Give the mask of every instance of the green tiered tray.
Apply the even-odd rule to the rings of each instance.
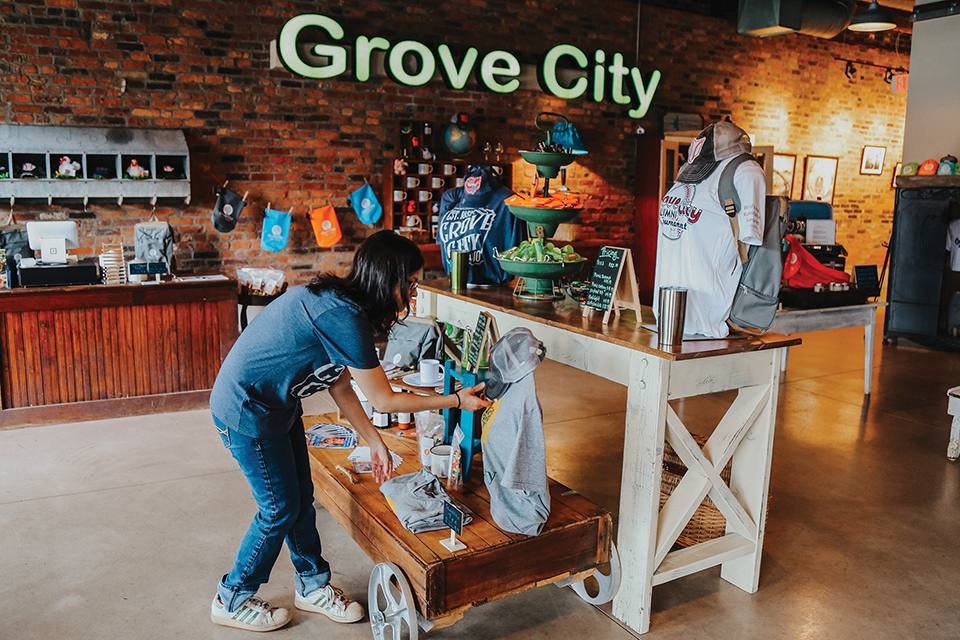
[[[557,281],[564,277],[572,277],[578,275],[586,259],[566,262],[550,262],[516,261],[498,258],[499,265],[508,273],[522,279],[525,286],[525,292],[518,291],[517,295],[521,297],[539,298],[563,298],[563,292],[557,292],[555,285]]]
[[[540,237],[547,238],[553,237],[557,231],[559,224],[568,222],[576,218],[581,212],[583,208],[573,208],[563,209],[526,207],[514,205],[507,205],[512,213],[518,218],[527,222],[530,238]],[[538,235],[537,227],[541,227],[543,231],[543,236]]]

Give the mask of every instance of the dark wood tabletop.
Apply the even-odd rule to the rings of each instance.
[[[641,311],[642,320],[638,323],[634,310],[623,310],[619,317],[612,315],[607,325],[602,324],[603,311],[590,310],[585,317],[579,304],[568,297],[558,301],[523,300],[513,295],[513,289],[507,286],[495,288],[468,289],[453,293],[448,279],[439,279],[419,282],[420,289],[448,297],[464,300],[523,319],[569,331],[667,359],[676,361],[794,346],[801,343],[800,338],[768,332],[757,338],[736,335],[723,339],[686,340],[674,347],[659,347],[657,333],[641,326],[655,323],[651,307],[643,307]]]

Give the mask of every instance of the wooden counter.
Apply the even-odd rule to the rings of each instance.
[[[219,367],[238,335],[237,310],[237,283],[227,278],[113,286],[98,285],[0,290],[0,428],[117,417],[205,407]]]

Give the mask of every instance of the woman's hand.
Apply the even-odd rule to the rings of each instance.
[[[391,478],[393,470],[393,461],[392,454],[381,439],[377,438],[376,442],[370,442],[371,459],[373,466],[373,475],[376,482],[381,483]]]
[[[456,393],[460,400],[460,409],[468,411],[478,411],[491,405],[493,403],[485,397],[474,395],[481,392],[485,387],[485,383],[482,382],[476,386],[463,388]]]

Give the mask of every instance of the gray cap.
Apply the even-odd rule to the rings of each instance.
[[[502,396],[512,383],[517,382],[533,371],[544,359],[546,350],[542,342],[535,337],[528,328],[518,327],[509,331],[500,338],[491,350],[489,359],[490,377],[486,382],[484,394],[488,399],[496,399]]]
[[[729,121],[720,121],[710,125],[701,132],[690,144],[687,162],[680,168],[676,180],[682,183],[699,183],[711,174],[722,160],[743,153],[749,153],[753,150],[748,134],[741,128]]]

